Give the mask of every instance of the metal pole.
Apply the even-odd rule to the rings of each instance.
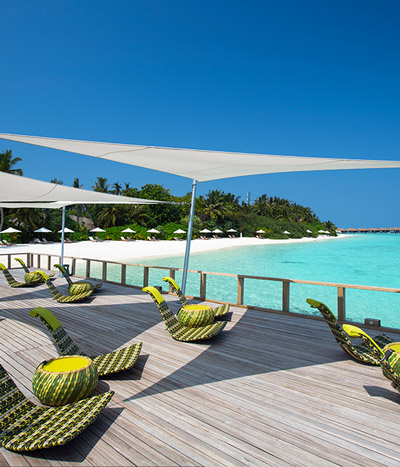
[[[61,264],[63,267],[64,259],[64,235],[65,223],[65,216],[66,208],[67,207],[63,206],[62,211],[62,227],[61,246]]]
[[[189,220],[188,226],[187,239],[185,255],[183,272],[182,281],[182,292],[185,293],[187,277],[189,260],[192,235],[195,203],[196,188],[197,186],[197,180],[193,180],[192,185],[192,189],[191,204]]]

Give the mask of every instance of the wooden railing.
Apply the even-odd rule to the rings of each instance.
[[[206,294],[208,276],[221,276],[235,278],[237,279],[237,298],[236,302],[225,302],[237,306],[299,315],[299,313],[294,313],[290,312],[290,284],[297,284],[314,285],[328,287],[333,287],[337,289],[337,300],[338,320],[342,322],[346,321],[346,290],[351,289],[395,293],[400,293],[400,289],[337,283],[323,282],[272,277],[256,276],[193,270],[189,270],[190,273],[198,274],[200,282],[199,295],[192,298],[214,302],[221,302],[210,298]],[[182,271],[182,268],[115,262],[116,261],[97,260],[86,258],[68,257],[64,257],[65,260],[70,260],[70,274],[79,277],[83,277],[95,279],[101,279],[102,281],[130,287],[141,288],[149,285],[149,270],[155,269],[168,271],[169,276],[175,278],[176,271]],[[245,280],[256,280],[278,282],[282,283],[282,305],[280,310],[276,310],[249,305],[244,303]],[[62,261],[59,256],[45,254],[29,253],[21,253],[23,254],[1,252],[0,257],[8,256],[7,262],[8,268],[12,267],[13,257],[21,257],[26,260],[28,267],[44,268],[51,269],[53,264]],[[143,278],[141,284],[133,284],[127,283],[126,270],[128,266],[133,267],[143,268]],[[121,269],[120,281],[111,281],[107,279],[108,265],[119,265]],[[101,264],[101,277],[91,277],[91,266],[93,262]],[[85,275],[81,276],[77,275],[77,261],[84,262]],[[173,288],[170,286],[169,293],[173,293]],[[15,267],[19,267],[19,263],[13,265]],[[53,257],[58,259],[52,262]]]

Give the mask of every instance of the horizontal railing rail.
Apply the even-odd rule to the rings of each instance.
[[[198,299],[232,304],[237,306],[299,315],[299,313],[294,313],[290,312],[290,284],[297,284],[314,285],[328,287],[333,287],[337,289],[337,304],[338,320],[342,322],[346,322],[346,289],[352,289],[381,292],[400,293],[400,289],[394,288],[369,286],[327,282],[260,276],[225,273],[199,270],[189,270],[190,273],[199,274],[200,284],[200,291],[199,296],[192,297]],[[106,282],[132,287],[139,288],[145,287],[149,285],[149,271],[153,269],[169,271],[169,276],[175,278],[176,272],[183,271],[183,268],[164,266],[159,266],[136,263],[129,263],[106,260],[100,260],[91,258],[69,257],[64,257],[64,259],[71,260],[70,269],[71,276],[99,279],[99,277],[91,277],[91,267],[92,263],[101,263],[101,279]],[[280,310],[275,310],[244,304],[245,280],[257,280],[275,282],[280,282],[282,285],[282,305]],[[208,298],[206,293],[208,276],[221,276],[235,278],[237,279],[237,297],[236,302],[225,302]],[[0,257],[8,256],[7,265],[11,268],[13,257],[20,257],[25,258],[28,267],[34,267],[39,268],[44,267],[51,271],[52,265],[52,258],[58,258],[57,262],[61,262],[61,257],[57,255],[52,255],[40,253],[11,253],[1,252]],[[128,284],[126,278],[126,267],[134,267],[143,268],[143,278],[141,284]],[[119,265],[121,269],[120,281],[111,281],[107,279],[108,265]],[[85,276],[80,276],[76,274],[77,266],[77,261],[84,262]],[[173,293],[173,288],[170,286],[169,293]],[[14,264],[14,267],[20,267],[20,264]]]

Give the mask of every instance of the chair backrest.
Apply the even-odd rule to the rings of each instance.
[[[311,299],[306,299],[307,303],[313,308],[317,308],[320,312],[328,324],[337,342],[343,347],[347,348],[348,350],[352,351],[354,347],[341,326],[333,313],[326,305],[321,302]]]
[[[6,279],[10,286],[15,286],[15,284],[19,284],[14,278],[9,271],[4,265],[5,264],[0,263],[0,268],[2,271]]]
[[[167,282],[174,288],[177,295],[183,306],[188,306],[189,304],[188,300],[182,292],[179,286],[175,280],[173,278],[169,277],[165,277],[164,276],[163,281]]]
[[[30,311],[29,315],[39,318],[45,325],[51,334],[62,355],[84,355],[79,348],[66,332],[57,318],[52,314],[50,310],[42,307],[38,307]]]
[[[185,326],[183,326],[169,308],[167,304],[159,291],[153,287],[149,286],[142,289],[142,290],[150,295],[155,303],[161,314],[167,328],[171,335],[173,335],[177,332],[185,329]]]
[[[26,265],[25,264],[22,259],[18,258],[15,258],[15,260],[17,260],[21,265],[26,273],[29,273],[30,272]]]
[[[73,285],[73,283],[70,278],[69,275],[68,271],[61,265],[59,264],[54,264],[54,267],[58,268],[61,272],[68,283],[69,285]]]
[[[55,286],[46,274],[42,271],[37,271],[38,274],[42,275],[44,279],[46,284],[50,290],[53,296],[57,299],[63,295]]]

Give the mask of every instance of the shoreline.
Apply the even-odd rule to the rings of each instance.
[[[74,243],[65,243],[64,248],[64,257],[71,257],[115,261],[132,261],[136,259],[143,259],[173,256],[185,256],[186,241],[164,240],[155,241],[139,240],[127,242],[107,240],[100,242],[83,241]],[[320,236],[316,238],[286,239],[282,240],[262,239],[252,237],[209,239],[205,240],[197,239],[191,241],[191,254],[214,251],[224,249],[258,245],[279,245],[299,243],[307,243],[334,240],[351,237],[347,235],[340,235],[336,237]],[[22,244],[9,247],[0,247],[0,256],[10,253],[15,254],[24,254],[28,253],[47,254],[54,256],[60,256],[61,248],[61,242],[46,245],[28,244]]]

